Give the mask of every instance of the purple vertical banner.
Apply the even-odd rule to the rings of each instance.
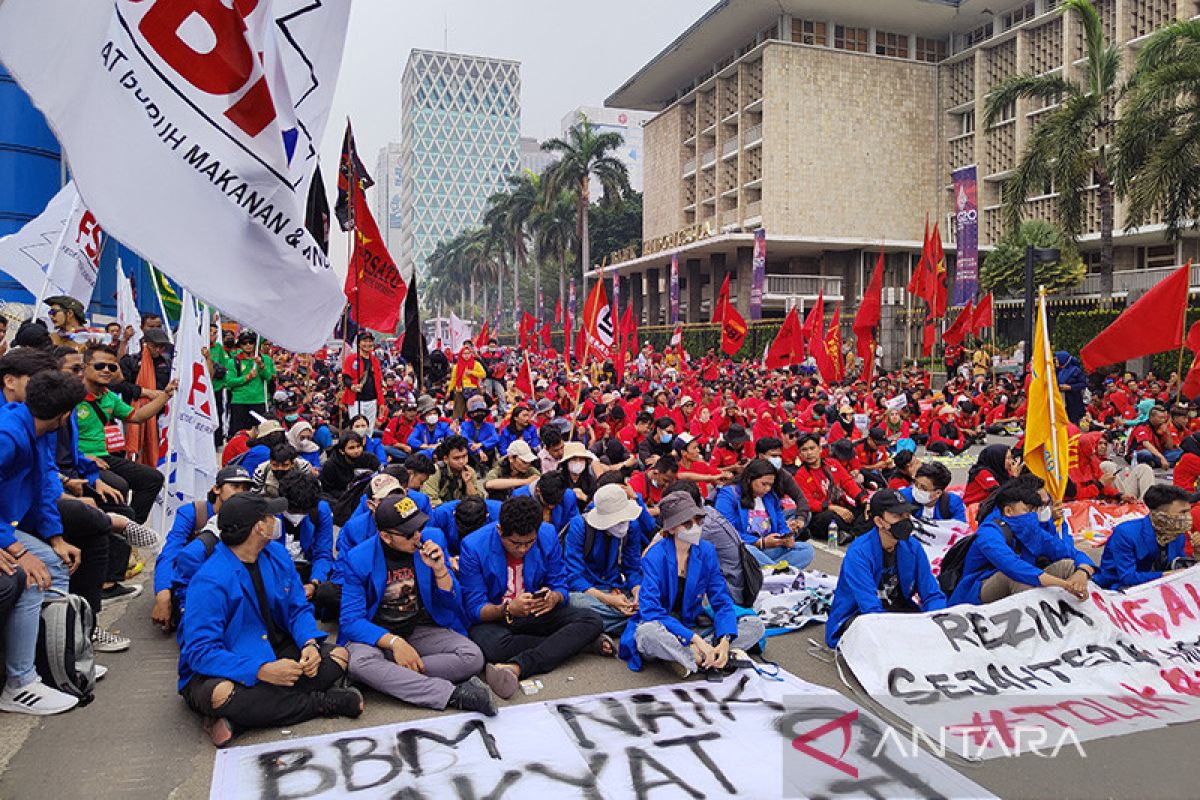
[[[536,313],[539,329],[539,331],[543,321],[543,315],[545,306],[544,291],[539,287],[537,294],[537,306]]]
[[[678,253],[672,254],[670,273],[670,322],[673,326],[678,323],[679,319],[680,294],[679,291],[679,272]]]
[[[751,321],[756,321],[762,319],[762,303],[766,273],[766,233],[764,228],[759,228],[755,231],[752,264],[752,276],[749,311]]]
[[[618,270],[614,268],[612,270],[612,288],[611,292],[612,318],[615,325],[619,325],[620,315],[620,278]]]
[[[955,199],[956,265],[952,301],[952,306],[962,306],[975,297],[978,289],[979,272],[978,257],[978,221],[977,172],[975,166],[967,166],[952,172],[953,187]]]
[[[570,316],[573,321],[577,319],[576,312],[576,289],[574,277],[573,277],[569,279],[568,300],[568,308]]]

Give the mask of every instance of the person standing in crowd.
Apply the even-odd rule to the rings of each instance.
[[[382,385],[382,368],[379,360],[375,353],[375,337],[369,330],[360,330],[357,336],[357,351],[348,357],[344,363],[341,379],[344,390],[341,397],[341,402],[348,419],[361,415],[368,421],[368,435],[373,433],[380,416],[381,404],[385,397]]]
[[[268,384],[276,376],[276,367],[271,357],[260,351],[258,335],[244,330],[237,338],[238,350],[232,359],[232,366],[226,378],[226,385],[230,391],[230,413],[229,430],[231,434],[253,427],[256,423],[252,414],[256,413],[263,418],[268,417]]]

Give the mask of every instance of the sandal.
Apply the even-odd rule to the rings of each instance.
[[[618,651],[616,644],[612,638],[606,634],[603,633],[592,642],[585,648],[586,652],[598,655],[604,657],[616,657]]]

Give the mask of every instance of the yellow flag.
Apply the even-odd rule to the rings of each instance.
[[[1024,459],[1031,472],[1044,479],[1048,493],[1054,499],[1061,500],[1065,494],[1069,465],[1069,441],[1067,412],[1058,383],[1047,327],[1044,292],[1039,298],[1037,321],[1034,336],[1025,430]]]

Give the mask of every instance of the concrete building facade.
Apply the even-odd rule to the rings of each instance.
[[[402,203],[403,171],[401,164],[401,145],[397,142],[390,142],[379,151],[373,175],[375,183],[368,193],[371,210],[393,260],[399,265],[403,218],[401,212]]]

